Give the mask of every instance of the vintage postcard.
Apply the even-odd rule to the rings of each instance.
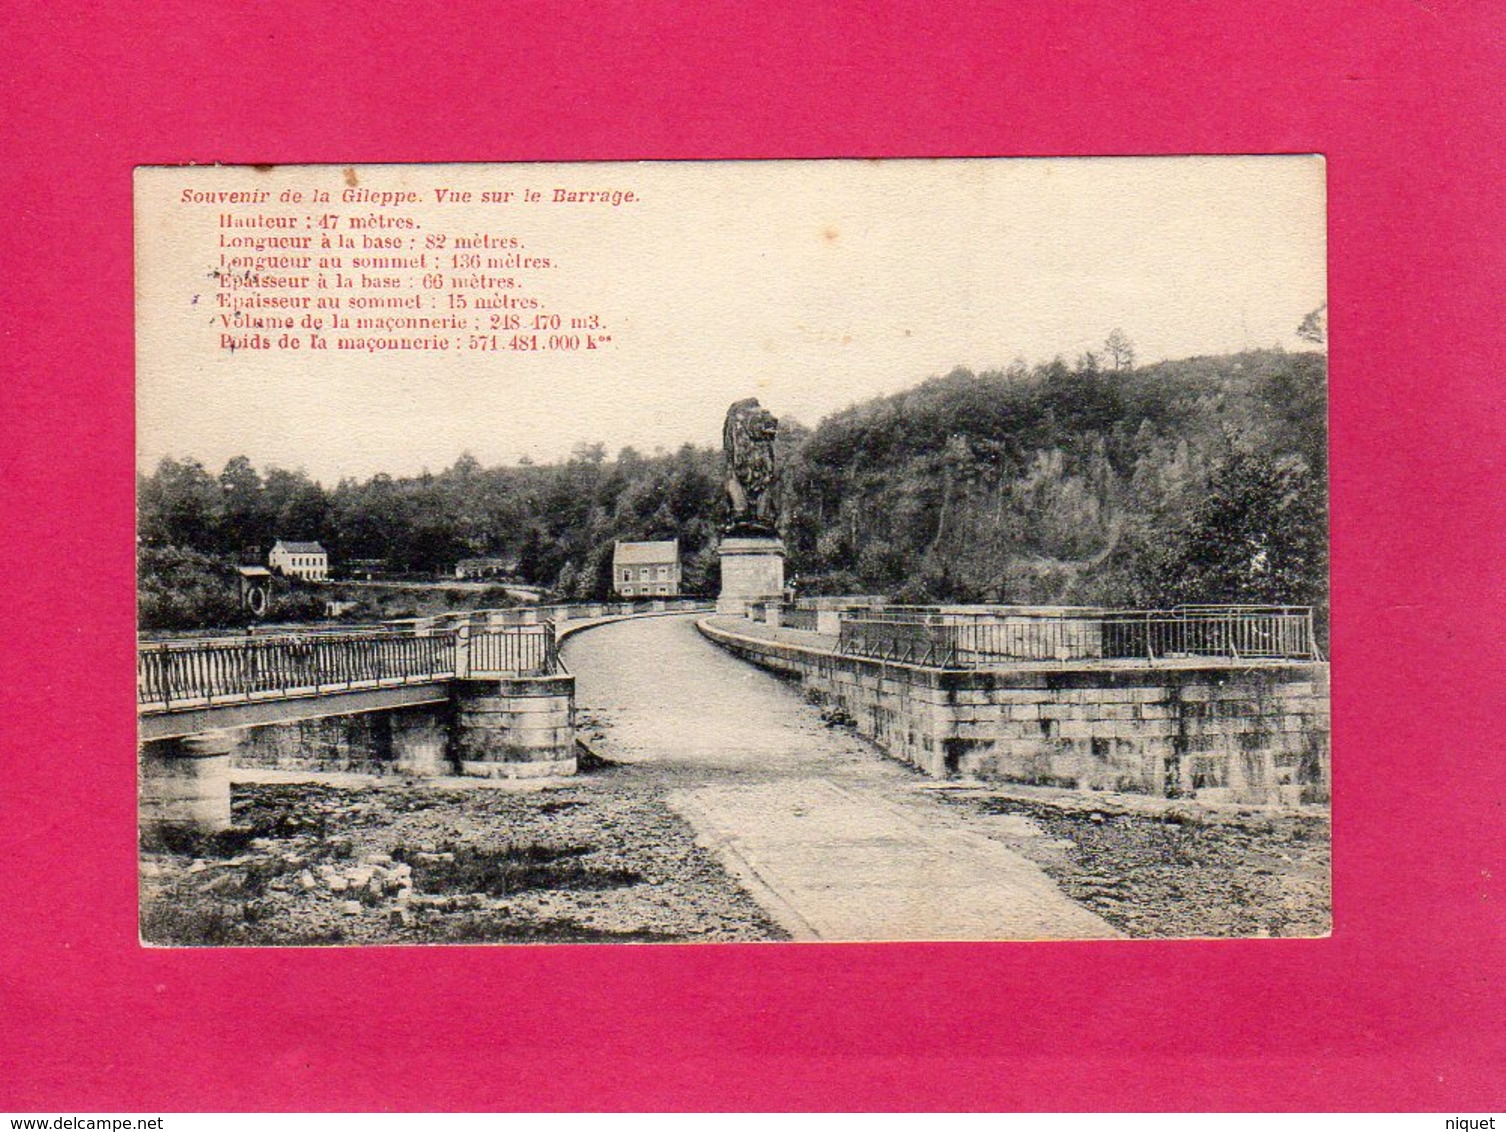
[[[141,939],[152,946],[730,941],[993,940],[1319,936],[1330,930],[1325,167],[1317,156],[139,168],[136,174]]]

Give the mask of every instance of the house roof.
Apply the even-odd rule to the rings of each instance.
[[[310,542],[291,542],[278,539],[273,550],[280,548],[286,552],[300,554],[325,554],[326,552],[322,545],[316,541]]]
[[[679,555],[677,540],[663,541],[635,542],[616,542],[614,549],[614,565],[646,565],[667,564],[677,562]]]
[[[249,577],[270,577],[271,573],[267,568],[259,566],[240,566],[236,568],[242,576]]]

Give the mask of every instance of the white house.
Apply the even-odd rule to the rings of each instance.
[[[614,590],[623,597],[674,596],[679,593],[681,574],[678,540],[645,542],[616,542],[614,546],[613,567]]]
[[[310,580],[325,580],[328,576],[328,554],[318,542],[291,542],[278,539],[269,553],[268,567],[275,572]]]

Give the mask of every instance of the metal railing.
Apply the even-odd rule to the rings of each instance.
[[[554,627],[551,622],[534,625],[473,631],[468,634],[467,662],[463,673],[470,677],[515,677],[552,675],[559,671],[560,665]]]
[[[163,710],[323,693],[361,687],[431,681],[455,676],[456,633],[448,632],[425,635],[397,632],[368,632],[359,634],[231,638],[145,643],[137,646],[138,708]]]
[[[565,672],[556,637],[556,621],[655,611],[652,603],[591,603],[565,607],[523,607],[518,610],[466,612],[404,621],[377,627],[319,628],[275,635],[200,638],[139,642],[137,658],[138,710],[147,713],[449,679],[547,676]],[[708,602],[683,599],[662,609],[712,609]]]
[[[843,654],[908,664],[947,668],[960,667],[952,627],[937,621],[932,623],[917,617],[906,619],[895,617],[870,617],[859,614],[851,617],[844,615],[840,626],[838,651]]]
[[[1103,619],[1102,653],[1107,657],[1147,657],[1151,659],[1185,656],[1226,656],[1232,659],[1322,659],[1314,631],[1312,610],[1306,607],[1202,606],[1182,607],[1167,614],[1158,613],[1110,615]]]
[[[1007,662],[1097,660],[1141,660],[1149,662],[1187,658],[1224,658],[1234,660],[1320,660],[1310,607],[1191,606],[1159,611],[1027,609],[985,610],[903,608],[844,613],[840,631],[839,652],[849,655],[942,668],[975,668]]]
[[[707,611],[714,609],[714,603],[704,599],[683,597],[665,597],[628,602],[575,603],[547,605],[523,605],[505,608],[457,611],[416,618],[395,619],[383,623],[384,627],[424,632],[458,628],[462,624],[491,627],[496,626],[531,625],[548,621],[556,623],[610,616],[627,616],[657,612],[684,612]]]
[[[793,629],[814,632],[818,630],[818,611],[814,608],[805,608],[786,603],[779,606],[778,618],[781,626]]]

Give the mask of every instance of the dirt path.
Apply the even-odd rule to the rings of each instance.
[[[564,656],[577,678],[577,704],[583,729],[606,758],[621,763],[642,789],[660,789],[765,910],[796,938],[836,940],[1103,938],[1119,935],[1108,923],[1066,897],[1035,863],[971,829],[935,797],[928,782],[843,729],[830,727],[796,688],[728,655],[698,636],[691,618],[664,618],[606,626],[569,641]]]

